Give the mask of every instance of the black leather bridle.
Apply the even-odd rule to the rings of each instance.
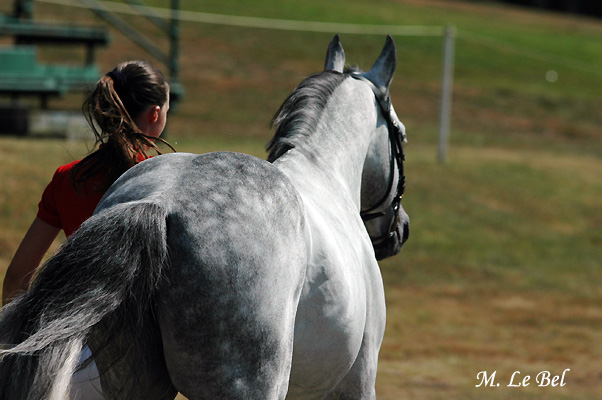
[[[405,156],[403,146],[403,142],[405,139],[405,134],[399,121],[393,112],[391,100],[388,91],[384,91],[378,88],[366,77],[359,73],[355,73],[350,75],[352,77],[368,84],[371,88],[375,96],[387,124],[391,147],[390,164],[390,173],[388,187],[382,199],[366,210],[360,212],[361,219],[367,221],[382,217],[387,214],[383,211],[375,211],[385,205],[393,189],[394,183],[394,173],[395,163],[397,163],[399,177],[395,195],[392,200],[390,206],[393,212],[394,219],[390,226],[389,231],[381,236],[376,238],[371,238],[373,244],[379,244],[395,235],[398,229],[399,221],[398,211],[400,207],[402,198],[405,191],[405,181],[404,166]]]

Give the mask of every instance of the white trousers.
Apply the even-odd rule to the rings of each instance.
[[[87,367],[75,373],[72,378],[71,385],[70,400],[105,400],[102,392],[98,370],[95,362],[91,362]],[[87,345],[82,350],[79,362],[82,363],[92,355],[91,351]]]

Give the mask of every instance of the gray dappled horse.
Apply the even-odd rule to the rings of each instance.
[[[390,36],[370,72],[344,71],[345,57],[337,35],[328,48],[324,72],[305,79],[284,103],[274,119],[278,130],[269,145],[269,162],[244,154],[221,152],[199,155],[179,153],[155,157],[129,170],[109,190],[92,216],[43,267],[28,292],[1,310],[0,335],[4,355],[0,363],[0,400],[64,399],[83,344],[90,345],[100,372],[106,398],[173,399],[178,390],[190,399],[267,399],[374,398],[378,354],[385,328],[385,301],[381,274],[376,260],[397,254],[408,235],[408,218],[399,203],[403,189],[403,128],[391,106],[388,93],[396,64],[395,46]]]

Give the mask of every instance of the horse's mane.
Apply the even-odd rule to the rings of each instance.
[[[311,135],[316,129],[328,101],[334,90],[348,77],[348,72],[357,70],[353,68],[341,73],[334,71],[326,71],[312,75],[305,79],[300,84],[287,98],[276,113],[272,121],[272,126],[276,125],[276,133],[266,147],[269,153],[268,161],[273,162],[289,150],[296,147],[305,138]]]

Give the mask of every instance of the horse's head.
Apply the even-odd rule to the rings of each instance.
[[[382,52],[370,70],[366,73],[352,72],[350,76],[364,82],[371,87],[375,97],[375,105],[379,110],[379,116],[366,157],[362,173],[361,202],[361,215],[374,247],[376,258],[380,260],[398,254],[409,235],[409,219],[400,202],[405,188],[405,178],[403,166],[404,157],[403,144],[406,140],[405,128],[398,118],[390,100],[389,89],[396,67],[396,49],[392,39],[389,35]],[[337,35],[329,45],[324,69],[343,72],[345,61],[344,52]]]

